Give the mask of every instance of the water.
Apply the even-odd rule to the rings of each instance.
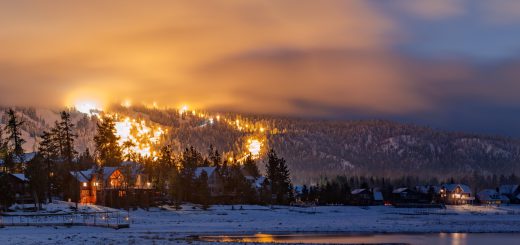
[[[204,241],[219,242],[264,243],[320,243],[325,244],[329,243],[344,244],[394,244],[427,245],[433,244],[446,245],[486,245],[490,244],[495,245],[516,245],[520,244],[520,233],[436,233],[414,234],[386,234],[382,233],[376,234],[352,234],[292,234],[282,235],[258,234],[247,236],[204,236],[199,238]]]

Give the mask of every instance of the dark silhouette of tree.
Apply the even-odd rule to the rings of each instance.
[[[96,148],[97,162],[102,166],[116,166],[120,164],[122,160],[122,153],[117,141],[120,139],[115,133],[116,130],[114,120],[110,117],[105,116],[97,124],[97,133],[94,138]]]
[[[41,209],[46,196],[48,178],[45,173],[47,172],[44,160],[38,153],[27,165],[27,167],[25,170],[25,174],[29,181],[29,187],[35,201],[35,205],[38,205],[38,209]]]
[[[210,194],[211,196],[210,190],[208,184],[208,176],[206,172],[204,171],[203,170],[199,177],[196,181],[195,186],[195,192],[197,193],[197,197],[198,201],[202,206],[203,209],[206,210],[209,208],[210,204]]]
[[[15,201],[15,196],[14,187],[9,180],[9,178],[8,174],[0,172],[0,202],[1,206],[3,206],[5,210],[11,206]]]
[[[39,156],[45,167],[44,171],[46,174],[47,182],[46,180],[47,188],[47,197],[49,202],[51,202],[53,193],[52,189],[53,183],[55,186],[54,179],[54,175],[55,163],[58,158],[59,150],[55,141],[52,134],[46,131],[45,130],[41,136],[41,141],[39,145],[38,152]]]
[[[22,169],[24,162],[24,154],[23,145],[25,141],[22,137],[21,127],[24,123],[24,121],[18,119],[14,110],[9,108],[7,112],[8,117],[8,121],[5,127],[7,134],[7,157],[5,163],[6,167],[12,170],[18,169],[18,170]],[[20,164],[20,166],[15,166],[16,162]]]
[[[243,164],[243,167],[246,172],[250,175],[255,178],[257,178],[260,176],[260,172],[256,163],[253,159],[250,153],[246,158]]]
[[[293,199],[292,184],[290,179],[290,175],[285,159],[278,157],[275,151],[271,149],[268,153],[268,160],[266,168],[267,178],[271,184],[271,190],[274,195],[276,195],[276,202],[281,204],[285,203],[286,204]]]

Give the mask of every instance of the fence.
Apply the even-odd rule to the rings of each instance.
[[[112,228],[117,229],[124,228],[128,228],[130,224],[130,218],[128,213],[116,211],[115,212],[109,211],[105,211],[101,212],[86,212],[68,213],[46,214],[0,214],[0,227],[11,226],[91,226]]]

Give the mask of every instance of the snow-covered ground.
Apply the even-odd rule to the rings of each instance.
[[[58,243],[63,244],[103,244],[186,243],[185,237],[192,235],[217,234],[287,233],[300,232],[376,232],[414,233],[431,232],[520,232],[520,206],[485,207],[481,206],[449,206],[446,210],[428,209],[403,209],[384,206],[363,207],[335,206],[306,208],[277,206],[273,208],[261,206],[233,206],[213,206],[206,211],[188,205],[178,212],[168,207],[130,211],[131,228],[116,230],[107,228],[87,227],[7,227],[0,229],[0,244]],[[109,210],[103,207],[86,206],[91,210]],[[50,207],[55,211],[60,205]]]

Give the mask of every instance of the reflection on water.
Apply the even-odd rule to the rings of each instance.
[[[435,244],[444,245],[479,245],[488,244],[499,245],[520,244],[520,233],[436,233],[414,234],[380,234],[382,233],[370,234],[363,233],[355,234],[351,233],[347,234],[293,234],[281,235],[263,234],[259,233],[254,235],[246,236],[206,236],[199,238],[204,241],[220,242],[257,243],[315,243],[358,244],[400,244],[423,245]]]

